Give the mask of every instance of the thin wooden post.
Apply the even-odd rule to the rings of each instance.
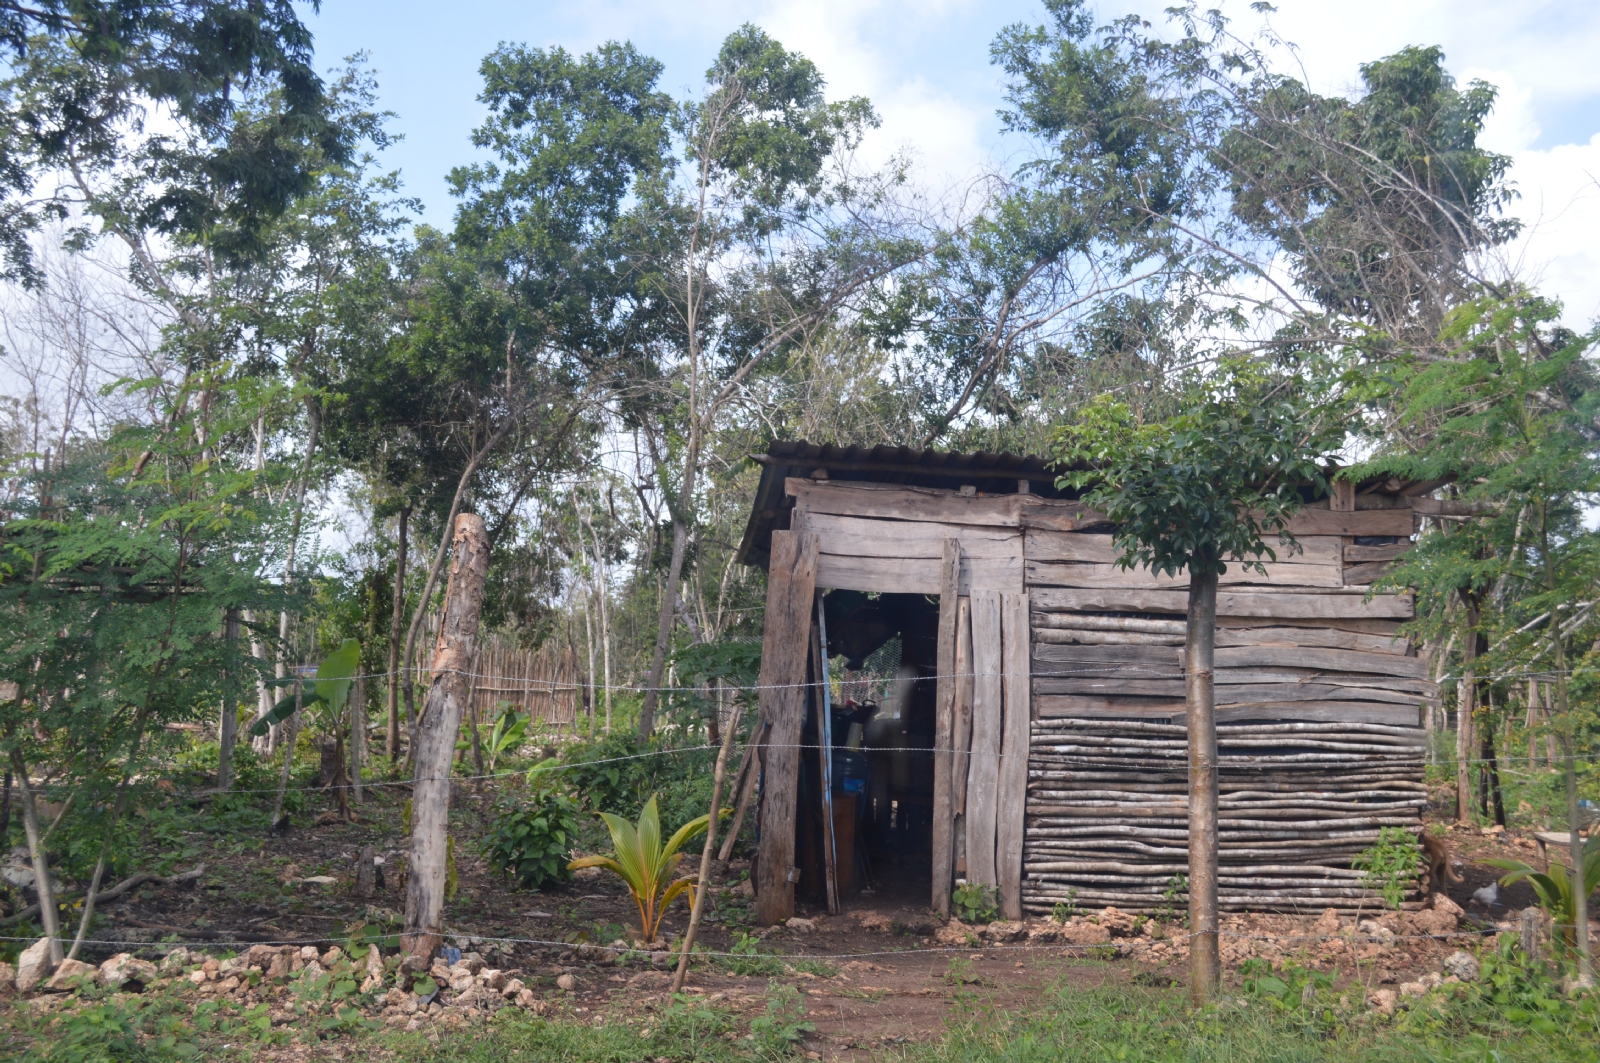
[[[947,919],[950,910],[954,864],[954,716],[956,685],[956,647],[958,626],[960,547],[959,539],[945,538],[943,545],[939,619],[936,652],[936,716],[933,795],[931,903],[933,910]]]
[[[399,758],[400,733],[399,709],[401,633],[403,619],[408,545],[406,539],[411,506],[402,506],[399,515],[399,527],[389,648],[386,699],[386,753],[392,768]]]
[[[1217,573],[1196,574],[1191,572],[1186,634],[1185,671],[1189,769],[1188,848],[1191,973],[1191,997],[1199,1006],[1214,1001],[1220,984],[1220,965],[1218,909],[1218,763],[1214,700],[1214,659]]]
[[[489,558],[487,531],[481,516],[460,513],[455,521],[452,561],[435,651],[430,668],[430,685],[417,726],[414,765],[411,850],[407,868],[407,899],[401,943],[404,953],[427,960],[440,945],[447,856],[447,820],[453,755],[463,709],[473,696],[473,681],[467,674],[473,661]]]
[[[233,754],[236,741],[238,718],[238,708],[234,690],[235,671],[232,662],[239,635],[239,612],[231,608],[225,612],[224,633],[225,647],[229,657],[229,666],[224,672],[225,687],[219,723],[219,767],[217,789],[225,792],[231,789],[233,782]]]
[[[359,804],[364,800],[362,769],[366,759],[366,675],[356,677],[348,709],[350,713],[350,742],[351,790],[354,801]]]
[[[734,788],[739,794],[731,825],[718,856],[719,863],[727,864],[750,803],[756,790],[760,774],[760,750],[765,740],[765,732],[759,735],[753,733],[745,751],[744,757],[735,780]]]
[[[720,805],[729,750],[738,724],[742,706],[736,703],[724,734],[715,764],[710,816],[706,831],[699,871],[693,895],[690,921],[682,943],[680,958],[668,994],[677,994],[683,986],[694,942],[702,915],[705,898],[710,888],[710,869],[720,811]]]
[[[1475,665],[1477,653],[1477,636],[1478,610],[1470,605],[1466,611],[1462,672],[1458,685],[1457,712],[1457,824],[1469,825],[1473,822],[1472,805],[1471,766],[1475,751],[1474,735],[1477,688]]]
[[[1028,597],[1025,593],[1001,595],[1002,653],[1004,664],[1002,745],[999,765],[996,831],[996,870],[1001,912],[1005,920],[1023,919],[1021,889],[1028,760],[1031,734],[1030,631]]]
[[[829,914],[837,914],[839,910],[837,878],[837,844],[834,830],[831,760],[832,751],[831,708],[823,600],[819,594],[816,601],[817,624],[813,631],[813,650],[819,687],[815,701],[818,711],[818,745],[822,798],[825,883]]]
[[[1003,689],[1002,684],[1003,659],[999,591],[974,590],[970,597],[974,655],[974,698],[966,830],[967,882],[997,888],[995,839],[998,805],[999,760],[1002,744]]]
[[[805,669],[818,557],[818,538],[812,533],[780,530],[772,535],[760,687],[760,722],[770,736],[761,753],[765,778],[759,814],[760,836],[756,881],[756,920],[762,925],[773,925],[789,918],[794,910],[794,883],[799,871],[794,865],[800,734],[806,702]]]

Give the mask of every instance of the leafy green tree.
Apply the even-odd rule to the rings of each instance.
[[[1580,752],[1593,754],[1594,706],[1571,702],[1571,680],[1577,640],[1595,638],[1594,624],[1575,604],[1589,601],[1600,579],[1600,536],[1585,526],[1585,512],[1600,491],[1600,447],[1595,443],[1600,386],[1593,359],[1600,333],[1577,334],[1556,325],[1560,306],[1523,289],[1506,294],[1483,291],[1451,312],[1438,340],[1452,357],[1396,360],[1379,376],[1379,396],[1394,412],[1394,424],[1360,474],[1385,474],[1460,485],[1440,505],[1439,529],[1422,539],[1388,580],[1418,588],[1419,616],[1435,630],[1454,627],[1471,652],[1464,653],[1459,733],[1471,734],[1475,688],[1474,659],[1480,633],[1490,645],[1489,670],[1548,674],[1555,691],[1554,733],[1560,742],[1574,867],[1583,866],[1576,764]],[[1579,978],[1592,981],[1586,895],[1575,897]],[[1468,774],[1458,773],[1458,803],[1466,815]],[[1475,752],[1469,740],[1458,752],[1462,769]]]
[[[1217,584],[1229,562],[1259,567],[1277,554],[1263,539],[1273,531],[1290,550],[1295,546],[1287,521],[1310,498],[1327,491],[1325,455],[1342,443],[1348,422],[1341,403],[1300,378],[1241,359],[1227,359],[1184,398],[1182,411],[1164,420],[1141,421],[1127,404],[1107,395],[1086,404],[1076,420],[1058,427],[1053,455],[1066,470],[1057,482],[1076,491],[1114,524],[1119,566],[1172,575],[1189,573],[1185,670],[1190,759],[1188,844],[1192,987],[1197,1003],[1212,1000],[1219,986],[1217,891],[1217,764],[1213,679]]]
[[[35,803],[26,781],[31,764],[49,763],[81,814],[102,806],[99,846],[72,954],[82,945],[123,814],[139,791],[154,784],[158,767],[172,751],[171,725],[208,719],[220,704],[233,706],[257,679],[252,659],[223,619],[281,605],[284,591],[262,579],[280,526],[260,490],[265,476],[211,460],[206,450],[222,435],[249,429],[249,408],[233,401],[239,389],[224,388],[210,407],[116,433],[109,448],[27,478],[0,525],[0,621],[9,635],[0,651],[0,680],[13,694],[0,704],[0,738],[22,790],[25,827],[41,892],[41,919],[59,957],[59,929]]]

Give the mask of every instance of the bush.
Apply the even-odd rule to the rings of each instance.
[[[577,802],[558,789],[538,789],[526,799],[501,800],[497,805],[491,833],[483,842],[484,853],[498,870],[516,877],[523,888],[531,890],[570,880],[571,874],[567,866],[578,830],[581,811]]]
[[[679,749],[666,744],[659,737],[645,740],[632,731],[615,733],[592,742],[573,746],[564,757],[564,766],[557,776],[571,792],[580,795],[585,810],[631,816],[655,795],[662,822],[683,823],[709,812],[715,751],[701,748]]]

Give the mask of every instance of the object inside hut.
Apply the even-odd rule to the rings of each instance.
[[[871,889],[876,902],[925,903],[931,880],[932,791],[938,603],[936,597],[913,594],[870,595],[852,591],[832,591],[823,598],[829,660],[832,812],[839,901],[846,902]],[[797,846],[800,894],[815,903],[826,903],[825,804],[822,799],[819,698],[814,699],[803,729]]]

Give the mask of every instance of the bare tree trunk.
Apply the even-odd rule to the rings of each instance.
[[[224,693],[219,724],[219,768],[217,786],[218,791],[229,791],[233,783],[233,773],[232,758],[237,735],[238,707],[233,692],[234,671],[231,666],[224,672]],[[239,616],[237,610],[228,609],[225,616],[224,636],[227,653],[231,662],[239,634]]]
[[[27,767],[19,750],[13,749],[10,756],[13,772],[18,784],[22,816],[38,895],[41,921],[45,934],[50,940],[50,956],[52,965],[59,965],[64,957],[61,941],[57,908],[47,856],[39,828],[36,805],[27,772]]]
[[[1477,686],[1474,666],[1477,652],[1477,634],[1478,610],[1469,604],[1465,616],[1466,630],[1462,641],[1463,651],[1462,675],[1458,685],[1457,736],[1457,824],[1470,825],[1473,821],[1472,807],[1471,764],[1474,754],[1474,732]]]
[[[429,692],[418,725],[414,759],[412,829],[402,950],[426,961],[440,945],[447,858],[447,828],[451,766],[463,708],[472,696],[472,680],[467,674],[473,658],[488,566],[488,538],[484,520],[473,514],[461,514],[455,521],[453,541],[454,553],[432,666]]]
[[[1214,1001],[1220,986],[1220,965],[1218,907],[1218,763],[1214,700],[1214,661],[1217,573],[1191,574],[1186,631],[1185,679],[1189,754],[1188,886],[1190,919],[1191,997],[1198,1006]]]
[[[595,686],[595,653],[593,625],[591,611],[585,602],[584,617],[586,634],[588,694],[588,739],[593,742],[595,735],[596,711],[595,702],[596,693]],[[577,732],[576,712],[574,718],[574,732]]]
[[[731,719],[724,733],[715,765],[710,813],[693,900],[689,925],[685,934],[678,964],[669,992],[674,995],[682,989],[694,942],[702,914],[706,895],[711,887],[710,870],[721,807],[720,805],[730,747],[737,728],[741,707],[737,702]]]
[[[303,691],[301,679],[297,676],[294,687],[295,706],[293,714],[283,722],[284,750],[284,761],[271,821],[273,829],[280,829],[283,824],[283,809],[287,787],[291,777],[293,760],[302,704]]]
[[[408,525],[411,508],[408,504],[400,509],[395,581],[393,593],[393,607],[391,623],[388,668],[386,754],[392,766],[399,759],[399,666],[401,647],[400,635],[403,621],[408,554]]]
[[[349,709],[350,713],[350,767],[352,795],[355,803],[362,803],[364,799],[362,772],[366,759],[366,675],[356,677]]]
[[[687,545],[688,528],[673,514],[673,542],[667,578],[662,591],[658,617],[658,631],[640,717],[638,731],[643,738],[652,735],[656,709],[665,671],[665,660],[671,637],[673,624],[676,614],[675,602]]]
[[[320,422],[314,401],[307,399],[307,409],[310,426],[306,452],[302,462],[296,487],[296,498],[285,562],[284,585],[286,590],[292,582],[299,538],[303,521],[305,496],[307,491],[310,470],[319,440]],[[276,676],[281,682],[286,676],[286,666],[283,656],[286,649],[291,619],[290,613],[286,609],[279,614],[279,641]]]

